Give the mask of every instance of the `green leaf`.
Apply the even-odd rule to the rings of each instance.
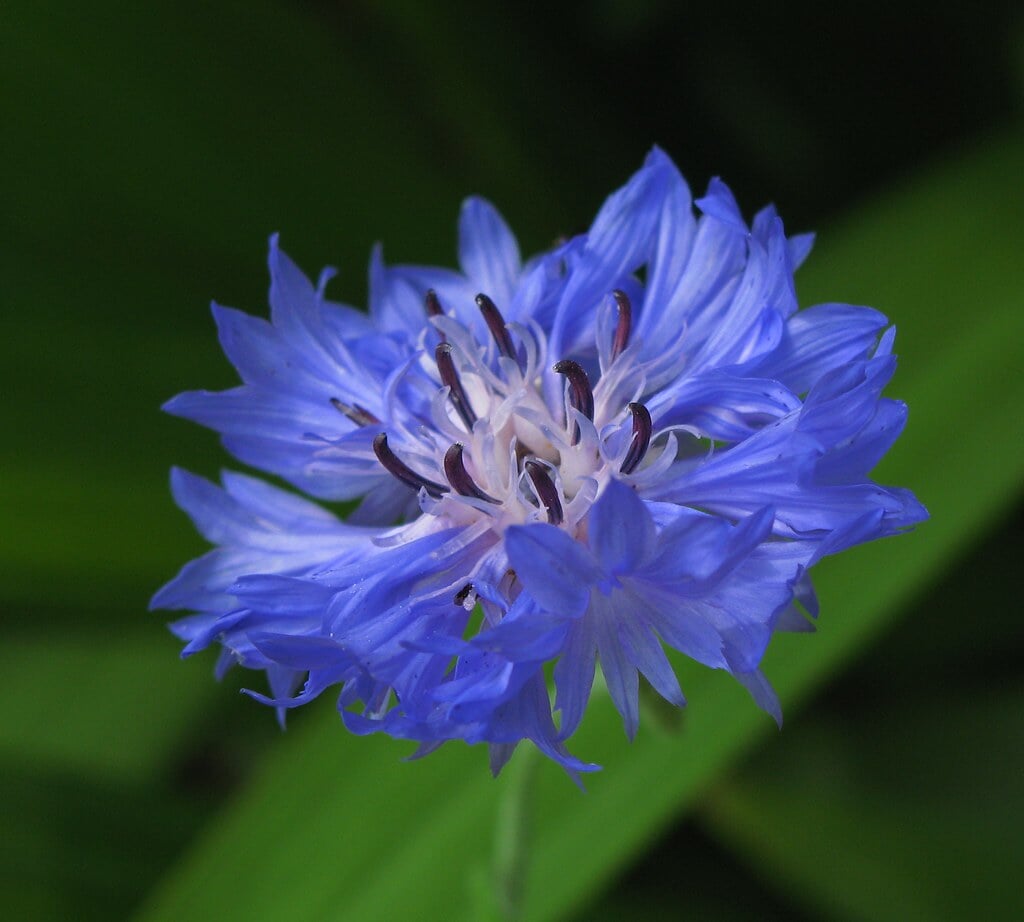
[[[713,836],[736,851],[767,886],[818,914],[866,920],[1016,918],[1024,912],[1024,898],[1014,869],[1024,845],[1019,818],[1024,810],[1024,740],[1019,662],[1024,654],[1024,638],[1019,629],[1018,542],[1020,518],[994,530],[959,567],[935,584],[896,629],[891,631],[784,736],[762,750],[733,777],[715,785],[699,814]]]
[[[846,720],[817,719],[799,727],[788,747],[774,747],[738,778],[717,788],[706,804],[707,817],[720,838],[746,857],[756,871],[828,917],[870,920],[1020,918],[1024,911],[1019,869],[1024,840],[1020,818],[1024,813],[1024,722],[1024,685],[956,694],[937,690],[923,700],[897,701]]]
[[[801,282],[802,289],[879,304],[899,321],[903,371],[894,389],[912,408],[910,427],[882,468],[882,478],[913,487],[934,515],[916,534],[861,548],[824,563],[816,574],[824,611],[817,636],[782,636],[774,643],[765,667],[790,710],[897,618],[908,601],[949,564],[1019,490],[1024,463],[1015,422],[1024,394],[1016,347],[1022,340],[1024,273],[1018,246],[1024,192],[1017,181],[1024,139],[1004,137],[856,217],[844,232],[826,237]],[[472,918],[470,891],[492,846],[492,825],[505,780],[485,777],[483,754],[455,747],[410,766],[393,761],[402,748],[390,740],[350,740],[327,714],[283,743],[253,782],[155,893],[144,918],[214,917],[227,913],[251,919],[404,917],[442,911],[450,918]],[[549,764],[537,771],[525,896],[527,918],[557,919],[582,901],[695,801],[711,780],[769,732],[771,724],[726,677],[687,667],[682,677],[691,703],[681,733],[646,729],[630,747],[608,702],[596,703],[573,745],[576,752],[604,763],[605,771],[588,779],[588,794],[580,794]]]
[[[29,760],[53,770],[123,782],[158,778],[173,762],[175,753],[195,737],[195,717],[212,699],[228,695],[228,688],[214,686],[207,663],[183,665],[176,655],[179,644],[156,624],[111,636],[99,631],[62,631],[49,638],[14,634],[0,648],[0,673],[5,676],[4,715],[0,725],[0,758]],[[88,619],[92,613],[88,609],[80,615]]]
[[[0,757],[0,785],[4,791],[3,834],[0,838],[0,878],[5,918],[43,920],[47,919],[104,920],[126,917],[167,863],[171,861],[194,833],[202,815],[194,800],[168,788],[143,786],[121,780],[86,777],[77,772],[20,759],[10,760]]]

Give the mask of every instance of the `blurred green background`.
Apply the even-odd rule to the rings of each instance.
[[[1008,919],[1024,917],[1024,680],[1019,581],[1024,385],[1024,23],[1013,2],[980,2],[957,9],[793,3],[745,9],[652,0],[537,5],[299,0],[70,4],[8,0],[1,13],[0,112],[5,135],[0,176],[0,414],[0,596],[5,628],[0,654],[0,914],[9,919],[500,919],[503,895],[517,888],[528,919]],[[697,190],[720,173],[748,212],[774,200],[792,231],[817,229],[820,243],[798,278],[802,303],[839,299],[878,306],[898,324],[901,369],[890,391],[911,403],[910,425],[878,476],[914,488],[934,515],[918,532],[826,561],[816,572],[823,610],[818,634],[778,637],[766,663],[788,716],[782,734],[727,678],[690,669],[682,676],[691,706],[680,721],[649,719],[630,746],[608,701],[596,702],[574,750],[606,765],[582,795],[553,767],[515,760],[497,782],[488,776],[484,751],[457,746],[413,764],[402,742],[347,737],[327,699],[295,715],[283,736],[268,711],[237,694],[244,676],[213,682],[211,655],[181,663],[162,614],[145,612],[150,593],[204,546],[168,495],[167,468],[176,463],[209,475],[232,463],[210,433],[158,413],[161,402],[183,389],[232,385],[207,309],[210,297],[257,313],[266,309],[265,241],[272,230],[311,275],[327,262],[341,267],[334,297],[364,304],[366,256],[377,239],[393,261],[453,264],[457,207],[466,193],[486,194],[504,211],[527,253],[585,227],[605,196],[629,176],[653,142],[665,146]],[[509,855],[501,837],[519,822],[527,838],[522,862]]]

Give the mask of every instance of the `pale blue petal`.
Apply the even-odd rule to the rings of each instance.
[[[872,309],[843,304],[821,304],[795,313],[787,322],[784,335],[778,349],[757,366],[758,373],[784,382],[794,393],[805,393],[827,372],[837,367],[869,356],[887,322],[886,316]]]
[[[739,441],[766,425],[799,408],[801,402],[789,389],[777,381],[766,378],[742,376],[722,371],[710,371],[701,375],[683,378],[678,386],[665,388],[646,403],[658,429],[680,424],[692,426],[713,439],[725,441]]]
[[[810,253],[814,244],[816,235],[813,233],[802,233],[790,237],[788,241],[789,259],[794,270],[800,267]]]
[[[900,401],[881,399],[877,404],[874,416],[862,429],[823,455],[814,465],[814,478],[816,483],[849,483],[865,479],[902,432],[907,420],[908,411],[906,405]]]
[[[626,734],[631,741],[635,736],[639,725],[639,686],[637,668],[630,662],[620,638],[612,598],[595,594],[591,614],[601,667],[612,701],[622,717]]]
[[[708,622],[690,600],[653,581],[642,582],[633,579],[627,586],[627,591],[635,597],[635,604],[643,606],[645,619],[668,645],[696,661],[713,668],[726,668],[722,638],[714,626]]]
[[[733,194],[726,184],[719,177],[714,177],[710,180],[706,194],[695,203],[703,213],[724,223],[736,232],[743,234],[748,233],[748,228]]]
[[[783,723],[781,704],[776,693],[760,669],[749,672],[734,673],[734,677],[748,690],[756,703],[767,713],[773,717],[780,729]]]
[[[490,202],[478,197],[471,197],[464,202],[459,217],[459,261],[463,272],[472,284],[501,306],[511,301],[520,269],[520,255],[516,239],[502,217]]]
[[[684,594],[692,595],[705,592],[737,566],[771,535],[775,511],[769,506],[743,518],[736,527],[717,517],[688,511],[684,512],[659,535],[658,554],[637,576],[650,582],[660,583]]]
[[[675,706],[683,707],[686,703],[674,671],[665,654],[660,642],[642,618],[642,609],[630,607],[631,598],[625,593],[618,593],[615,598],[619,637],[624,647],[627,657],[660,695]]]
[[[561,715],[561,737],[566,738],[575,732],[583,716],[590,696],[594,678],[597,649],[597,642],[591,619],[584,617],[572,623],[561,656],[554,667],[554,679],[556,687],[556,707]]]
[[[255,632],[249,636],[258,650],[270,659],[279,664],[296,670],[305,671],[316,669],[346,667],[352,664],[352,656],[331,639],[313,635],[299,635],[284,633]]]

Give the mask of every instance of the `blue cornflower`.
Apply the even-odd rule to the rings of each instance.
[[[269,694],[251,693],[283,712],[338,684],[340,713],[349,729],[417,740],[425,753],[451,739],[489,743],[495,772],[525,738],[573,773],[592,769],[564,746],[584,715],[598,663],[630,737],[638,726],[639,676],[674,705],[685,702],[664,647],[735,675],[764,709],[781,721],[779,702],[759,667],[774,630],[807,630],[818,609],[807,571],[824,555],[905,529],[927,516],[911,492],[872,483],[868,474],[903,429],[906,407],[881,395],[894,370],[893,328],[872,308],[828,303],[798,311],[792,274],[811,248],[810,236],[787,237],[773,208],[761,210],[748,227],[726,185],[714,179],[695,212],[688,187],[665,153],[654,149],[639,172],[604,204],[590,230],[523,264],[513,235],[491,204],[468,199],[459,218],[459,271],[385,264],[378,249],[371,260],[369,314],[326,299],[327,271],[314,287],[270,239],[270,322],[214,305],[221,342],[244,382],[230,391],[182,393],[165,409],[218,430],[231,454],[322,501],[359,501],[346,523],[322,505],[245,475],[225,474],[222,487],[178,470],[172,474],[173,495],[216,548],[188,566],[153,599],[153,606],[194,612],[171,626],[189,653],[220,643],[219,672],[236,663],[268,673]],[[555,720],[544,667],[553,662]]]

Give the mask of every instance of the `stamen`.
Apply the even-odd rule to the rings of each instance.
[[[504,318],[493,302],[487,295],[481,293],[476,296],[475,300],[496,343],[501,354],[516,361],[515,348],[509,332],[506,327]]]
[[[464,446],[457,442],[450,446],[445,455],[443,464],[446,476],[454,490],[461,495],[475,498],[499,505],[500,501],[490,495],[477,486],[466,469],[463,457]]]
[[[429,289],[426,294],[425,299],[425,310],[428,318],[444,316],[444,312],[436,293],[433,289]],[[447,338],[444,332],[438,330],[437,332],[441,342],[446,342]]]
[[[454,604],[461,607],[464,606],[470,595],[475,591],[472,583],[468,581],[458,592],[454,597]]]
[[[631,330],[631,304],[627,295],[621,289],[616,289],[611,293],[618,307],[618,318],[614,334],[611,353],[611,357],[613,361],[624,351],[628,343]]]
[[[452,358],[452,346],[444,341],[435,348],[435,357],[440,377],[443,384],[449,387],[452,402],[468,430],[471,430],[477,418],[464,391]]]
[[[556,363],[553,367],[553,371],[566,376],[569,383],[569,404],[593,422],[594,415],[594,398],[586,372],[576,361],[565,359]],[[580,430],[578,424],[574,424],[574,432],[571,444],[578,444],[580,437]]]
[[[398,480],[416,490],[425,489],[430,496],[438,498],[449,491],[448,487],[429,480],[413,471],[395,455],[388,445],[386,433],[381,432],[373,439],[373,450],[383,467]]]
[[[436,293],[433,289],[429,289],[426,294],[425,299],[425,309],[428,317],[443,316],[444,313]]]
[[[330,398],[331,404],[340,412],[357,425],[361,427],[380,423],[380,420],[373,414],[364,408],[357,404],[347,404],[336,398]]]
[[[624,459],[620,467],[620,473],[629,474],[633,472],[645,455],[648,449],[652,432],[652,421],[649,411],[642,403],[629,403],[628,408],[632,415],[632,427],[633,431],[631,443]]]
[[[558,526],[563,520],[563,512],[557,489],[550,477],[545,466],[535,459],[531,458],[526,461],[524,466],[541,502],[547,511],[549,524]]]

